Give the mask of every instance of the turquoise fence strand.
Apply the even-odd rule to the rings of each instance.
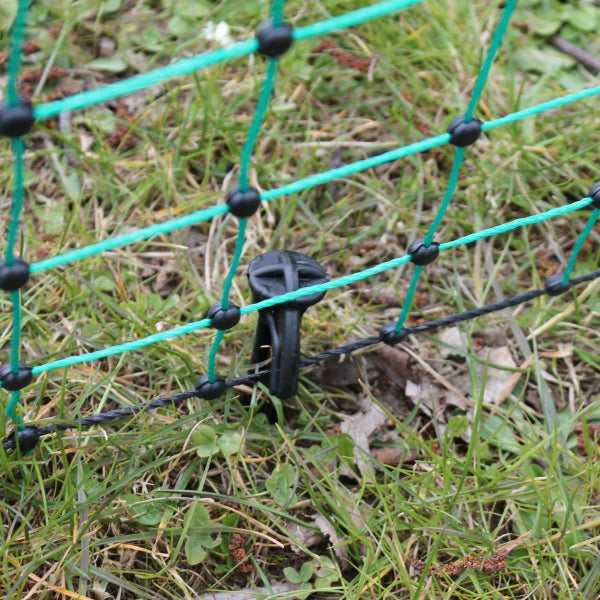
[[[487,238],[498,234],[502,234],[520,227],[530,225],[551,219],[586,207],[592,202],[592,198],[583,198],[581,200],[534,215],[517,219],[482,231],[467,235],[452,241],[439,244],[439,250],[442,251],[461,245],[475,242],[481,239]]]
[[[283,24],[284,20],[284,8],[285,0],[273,0],[271,12],[271,16],[273,21],[273,25],[277,27]]]
[[[23,422],[21,418],[15,415],[16,409],[19,403],[20,399],[20,391],[13,391],[11,393],[9,402],[6,409],[6,414],[10,420],[19,424]]]
[[[403,327],[408,316],[417,287],[423,268],[422,266],[416,266],[409,285],[402,310],[399,316],[394,329],[398,333]]]
[[[498,50],[502,43],[508,25],[517,3],[516,0],[508,0],[505,4],[503,12],[499,23],[495,31],[486,57],[475,84],[464,118],[465,122],[469,122],[479,101],[489,74],[493,61]]]
[[[25,22],[30,0],[19,0],[17,11],[13,25],[12,30],[11,48],[10,53],[8,69],[7,95],[6,99],[8,106],[14,106],[19,102],[18,87],[18,80],[21,58],[21,50],[24,40]]]
[[[560,97],[510,114],[503,117],[488,121],[482,124],[482,130],[487,131],[497,127],[512,123],[523,119],[532,116],[590,97],[600,94],[600,85]]]
[[[219,330],[217,333],[209,354],[208,363],[207,373],[208,379],[210,383],[214,383],[216,378],[215,366],[217,354],[224,336],[225,331]]]
[[[62,112],[75,110],[87,107],[147,88],[172,78],[189,74],[200,69],[228,60],[245,56],[254,53],[258,47],[258,42],[255,38],[234,44],[228,47],[205,53],[135,76],[126,80],[114,83],[95,90],[86,91],[54,102],[39,105],[34,108],[34,117],[39,120],[50,118]]]
[[[564,284],[568,281],[573,270],[578,256],[584,243],[588,237],[593,227],[600,217],[600,209],[594,209],[588,220],[584,229],[579,236],[573,249],[562,279],[562,283]]]
[[[239,219],[238,234],[236,242],[236,246],[227,277],[224,284],[221,302],[221,306],[224,311],[230,308],[229,297],[232,285],[242,256],[248,218]],[[211,383],[215,381],[215,363],[218,351],[224,336],[224,332],[218,331],[211,349],[208,360],[208,376]]]
[[[14,262],[15,249],[17,242],[19,223],[23,205],[24,193],[24,143],[22,138],[17,138],[12,141],[12,146],[14,158],[14,171],[13,196],[11,210],[11,217],[7,233],[6,262],[7,265],[12,265]]]
[[[229,309],[229,297],[232,285],[242,256],[248,219],[247,218],[239,219],[238,229],[238,233],[235,250],[227,277],[224,283],[221,305],[224,310]]]
[[[432,137],[382,154],[333,169],[328,170],[267,191],[261,194],[261,200],[268,201],[286,195],[293,194],[326,183],[330,181],[360,172],[376,166],[437,147],[449,142],[451,136],[447,133]]]
[[[424,240],[424,245],[427,247],[431,245],[436,231],[446,212],[457,185],[461,166],[464,160],[465,152],[465,148],[457,147],[455,151],[455,156],[453,166],[446,191],[441,205],[432,223]],[[396,333],[402,329],[410,311],[416,291],[418,282],[422,273],[422,267],[416,266],[408,288],[402,310],[396,323],[395,329]]]
[[[392,13],[407,8],[416,4],[420,4],[423,0],[388,0],[348,13],[327,19],[321,22],[295,29],[293,33],[294,40],[301,40],[325,34],[337,29],[342,29],[354,26]]]
[[[210,326],[210,319],[203,320],[191,323],[141,339],[91,353],[78,356],[70,357],[32,368],[33,375],[43,372],[68,367],[74,364],[89,362],[128,351],[139,349],[152,344],[164,341],[190,333]],[[405,255],[353,274],[347,275],[319,285],[304,287],[277,297],[264,300],[239,309],[243,315],[295,300],[304,296],[342,287],[400,266],[410,262],[410,255]],[[586,207],[592,202],[592,198],[585,198],[576,202],[535,215],[519,219],[463,237],[453,241],[440,244],[440,252],[456,246],[469,243],[523,226],[541,222]]]
[[[425,246],[427,247],[432,243],[435,233],[447,211],[449,205],[457,186],[461,167],[464,161],[466,150],[465,148],[457,147],[455,153],[454,162],[442,203],[429,229],[424,241]]]
[[[151,335],[141,339],[128,342],[93,352],[69,357],[41,365],[32,368],[33,375],[61,368],[65,368],[74,365],[93,361],[105,358],[126,352],[140,349],[149,345],[169,340],[210,326],[212,320],[208,319],[205,319],[180,326],[167,331]]]
[[[81,248],[67,252],[57,256],[34,263],[30,265],[30,273],[40,272],[96,255],[105,251],[124,245],[133,243],[147,239],[155,235],[168,233],[178,229],[205,221],[228,212],[228,205],[222,204],[198,211],[182,217],[154,225],[126,234],[118,236]]]
[[[270,101],[278,66],[278,58],[269,58],[266,73],[255,112],[249,129],[242,152],[240,164],[239,187],[242,192],[248,191],[248,173],[252,154],[256,140],[260,132]]]
[[[20,355],[21,339],[21,297],[19,289],[9,293],[12,305],[12,322],[13,328],[11,340],[11,345],[10,362],[12,372],[16,374],[18,372]]]

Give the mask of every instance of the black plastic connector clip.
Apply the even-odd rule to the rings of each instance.
[[[464,115],[460,115],[452,120],[447,129],[447,131],[451,136],[450,143],[458,147],[466,147],[473,144],[480,136],[482,131],[481,127],[482,123],[477,119],[473,118],[469,121],[465,123]]]
[[[35,121],[32,103],[22,99],[14,106],[10,106],[4,102],[0,107],[0,135],[4,135],[11,138],[17,138],[29,133]]]
[[[396,322],[391,322],[384,325],[381,329],[379,335],[380,340],[388,345],[394,345],[404,340],[409,335],[403,330],[396,332]]]
[[[17,391],[22,389],[31,383],[33,377],[32,373],[32,369],[23,362],[20,361],[18,369],[16,373],[13,372],[11,364],[4,364],[0,369],[0,381],[2,385],[2,388],[8,391]]]
[[[219,301],[211,306],[206,316],[212,320],[212,326],[218,330],[222,330],[224,331],[230,329],[239,323],[241,317],[240,308],[231,304],[227,310],[223,309]]]
[[[205,399],[215,399],[222,395],[226,391],[227,387],[225,380],[217,376],[212,383],[209,379],[208,375],[203,375],[197,380],[195,388],[197,392],[197,397]]]
[[[285,23],[276,27],[270,19],[261,24],[257,30],[256,34],[256,38],[259,42],[258,51],[261,54],[271,58],[275,58],[285,53],[291,46],[293,42],[293,28]]]
[[[235,216],[239,218],[244,218],[249,217],[255,214],[259,207],[261,202],[260,193],[254,188],[250,187],[244,192],[241,191],[237,185],[229,191],[226,196],[226,202],[229,207],[230,212]]]
[[[589,205],[596,209],[600,209],[600,181],[592,185],[588,195],[592,198],[593,202]]]
[[[35,448],[40,438],[40,434],[38,428],[34,426],[24,426],[10,432],[3,444],[4,449],[15,449],[21,452],[29,452]]]
[[[425,266],[435,261],[439,255],[439,243],[433,242],[428,246],[425,246],[425,238],[418,238],[410,244],[406,252],[411,255],[411,262],[418,266]]]
[[[548,294],[552,296],[556,296],[561,294],[569,290],[572,286],[571,282],[563,283],[562,282],[564,274],[562,273],[556,273],[547,278],[545,285],[545,289]]]
[[[5,260],[0,261],[0,289],[7,291],[15,291],[21,288],[29,279],[30,272],[28,264],[20,258],[15,258],[12,265],[7,265]]]
[[[317,303],[324,297],[326,292],[317,292],[297,299],[260,310],[251,363],[263,363],[270,360],[270,373],[267,381],[270,392],[275,396],[282,399],[289,398],[297,393],[299,374],[300,352],[300,328],[302,315],[308,307]],[[313,259],[298,252],[282,250],[269,252],[258,256],[249,265],[248,278],[254,301],[258,302],[306,287],[324,283],[330,279],[324,269]]]

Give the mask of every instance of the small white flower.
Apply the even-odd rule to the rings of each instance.
[[[228,24],[224,21],[222,21],[215,25],[212,21],[209,21],[201,31],[201,34],[207,42],[213,42],[220,46],[226,46],[232,43],[232,39],[230,35],[230,29]]]

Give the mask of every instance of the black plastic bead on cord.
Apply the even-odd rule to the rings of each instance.
[[[28,133],[31,129],[35,121],[32,104],[20,98],[20,101],[14,106],[9,106],[5,102],[0,107],[0,135],[4,135],[13,138],[18,138]]]
[[[381,341],[389,345],[394,345],[404,340],[408,335],[407,333],[402,330],[400,332],[396,332],[396,322],[391,322],[384,325],[381,329],[379,335]]]
[[[418,266],[425,266],[435,261],[439,254],[439,243],[433,242],[428,246],[425,246],[425,238],[418,238],[417,240],[413,241],[407,249],[407,253],[411,255],[411,262]]]
[[[222,378],[216,377],[213,383],[210,381],[208,375],[203,375],[197,380],[195,388],[197,392],[197,396],[204,399],[215,399],[222,395],[227,389],[226,381]]]
[[[11,432],[5,441],[14,444],[15,449],[19,450],[22,452],[28,452],[34,449],[39,441],[40,437],[38,428],[34,426],[25,426]]]
[[[230,305],[229,309],[223,309],[219,301],[211,306],[208,312],[207,317],[211,319],[212,323],[212,326],[218,330],[227,330],[237,325],[241,317],[240,308],[234,305]]]
[[[466,147],[473,144],[480,136],[482,131],[481,127],[482,123],[477,119],[472,118],[469,122],[465,122],[464,115],[460,115],[452,120],[447,129],[447,131],[451,136],[450,143],[459,147]]]
[[[596,209],[600,209],[600,181],[594,184],[591,188],[588,195],[592,198],[593,202],[589,205]]]
[[[286,24],[275,26],[272,20],[267,20],[260,25],[256,33],[256,38],[259,42],[258,51],[261,54],[271,58],[275,58],[282,55],[290,48],[293,42],[293,31],[292,27]]]
[[[250,187],[244,192],[241,191],[237,185],[229,191],[226,197],[226,202],[229,207],[230,212],[235,216],[239,218],[244,218],[252,216],[259,208],[261,201],[259,192],[254,188]]]
[[[572,286],[571,282],[561,283],[564,275],[563,273],[556,273],[547,278],[545,285],[545,289],[548,294],[552,296],[556,296],[561,294],[569,290]]]
[[[23,260],[19,258],[15,258],[12,265],[8,265],[5,260],[0,261],[0,289],[7,291],[14,291],[20,289],[29,279],[30,272],[29,269],[29,265]]]
[[[2,388],[8,391],[17,391],[22,389],[31,383],[33,377],[32,373],[32,369],[23,362],[19,361],[19,367],[17,373],[13,373],[11,364],[4,364],[0,369],[0,381],[2,385]]]

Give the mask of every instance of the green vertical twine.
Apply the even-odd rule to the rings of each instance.
[[[501,45],[507,28],[513,12],[517,4],[517,0],[508,0],[505,5],[500,21],[495,31],[487,54],[483,65],[478,76],[473,92],[464,117],[464,122],[470,122],[485,85],[495,56],[498,50]]]
[[[15,138],[12,144],[14,159],[14,171],[13,198],[11,210],[11,218],[7,233],[6,264],[10,266],[14,263],[14,252],[17,240],[19,222],[23,205],[24,189],[24,144],[22,138]]]
[[[248,133],[242,152],[240,164],[240,172],[238,182],[239,188],[241,192],[246,192],[248,188],[248,173],[253,149],[267,111],[273,87],[278,65],[278,58],[269,58],[265,77],[254,116],[251,124]]]
[[[14,374],[18,373],[20,352],[21,312],[20,290],[10,291],[10,296],[12,304],[13,320],[13,329],[11,341],[11,351],[10,355],[11,369]]]
[[[238,183],[240,192],[247,192],[249,185],[248,176],[253,150],[261,129],[269,105],[278,67],[278,58],[269,58],[265,76],[254,115],[249,129],[241,155]],[[234,278],[241,259],[247,224],[247,218],[240,218],[235,251],[227,277],[224,284],[221,300],[221,308],[226,311],[229,307],[229,297]],[[208,379],[210,383],[214,383],[216,377],[215,370],[215,363],[219,348],[224,336],[224,331],[218,331],[210,351],[208,361]],[[283,22],[283,16],[284,0],[274,0],[272,5],[271,14],[274,26],[280,26]]]
[[[20,65],[21,48],[23,43],[26,17],[29,6],[29,0],[19,0],[17,12],[12,29],[12,34],[10,55],[8,69],[7,96],[7,102],[8,106],[12,107],[18,104],[19,100],[18,91],[18,80]]]
[[[594,209],[584,229],[579,236],[573,249],[566,269],[561,282],[563,285],[567,283],[574,268],[579,253],[596,222],[600,217],[600,209]]]
[[[464,160],[465,154],[465,148],[456,147],[453,167],[449,179],[448,185],[440,208],[424,239],[424,246],[429,247],[433,240],[435,233],[445,214],[457,186],[460,169]],[[414,272],[406,295],[404,304],[395,326],[395,331],[399,332],[403,327],[411,307],[414,297],[419,279],[422,272],[422,267],[417,266]]]
[[[16,409],[18,405],[20,398],[20,391],[11,391],[11,397],[6,409],[6,414],[13,422],[22,423],[22,419],[18,416],[15,415]]]
[[[416,290],[423,268],[422,266],[416,266],[408,288],[404,304],[395,327],[395,333],[399,332],[403,327],[409,313]]]
[[[455,150],[455,154],[453,166],[449,179],[448,185],[441,205],[432,224],[431,225],[424,240],[425,247],[428,247],[432,243],[436,231],[444,217],[457,186],[461,167],[463,163],[466,151],[466,148],[457,147]]]

